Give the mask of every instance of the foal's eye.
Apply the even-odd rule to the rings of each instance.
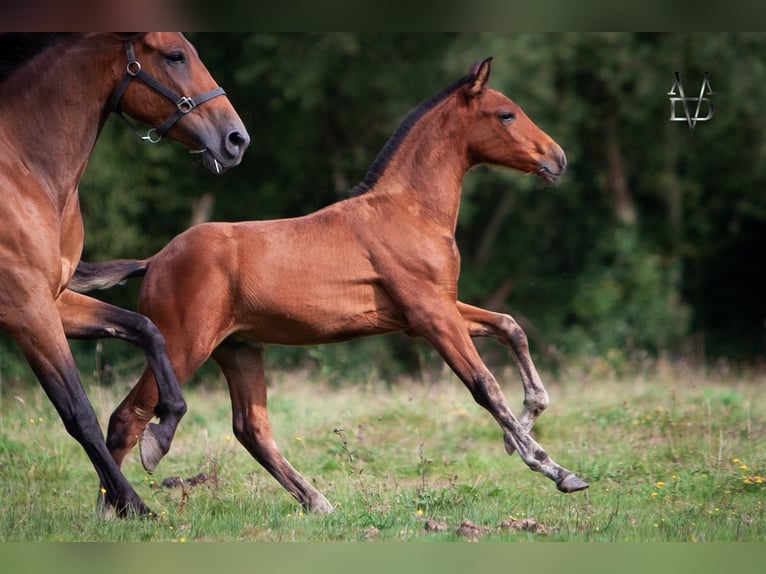
[[[168,53],[166,57],[167,61],[172,64],[176,64],[185,62],[185,57],[184,53],[179,51]]]
[[[503,111],[498,114],[498,118],[504,123],[506,124],[510,123],[515,119],[515,115],[513,112],[507,111]]]

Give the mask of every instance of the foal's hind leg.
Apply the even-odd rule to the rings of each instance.
[[[106,443],[115,461],[121,466],[126,456],[140,440],[140,455],[142,463],[147,472],[153,472],[162,455],[168,451],[160,452],[153,444],[153,435],[150,430],[154,426],[150,421],[155,417],[158,400],[158,387],[154,373],[151,368],[147,367],[139,380],[110,416]],[[193,346],[184,342],[180,337],[169,338],[167,352],[180,385],[184,382],[208,359],[210,345],[205,345],[209,342],[200,335]]]
[[[145,437],[150,448],[145,449],[144,465],[151,473],[163,455],[168,452],[176,429],[187,408],[166,351],[165,340],[156,326],[145,316],[115,307],[77,293],[67,290],[60,295],[58,305],[65,331],[68,337],[77,338],[118,338],[126,340],[141,348],[145,354],[156,383],[155,404],[152,412],[161,419],[158,424],[151,423],[147,428]]]
[[[157,403],[157,386],[151,370],[147,368],[137,383],[115,409],[109,419],[106,441],[107,446],[115,462],[121,467],[128,453],[135,447],[147,426],[154,417],[154,408]]]
[[[333,507],[322,494],[307,482],[290,464],[279,451],[273,438],[267,410],[267,393],[264,369],[264,347],[226,341],[215,350],[212,357],[220,366],[227,380],[232,402],[233,430],[236,437],[266,470],[276,478],[279,483],[309,511],[328,513],[333,511]]]
[[[471,337],[487,336],[496,339],[510,350],[521,377],[524,393],[523,407],[518,420],[526,430],[530,431],[536,420],[549,404],[549,398],[538,373],[530,356],[527,338],[523,330],[511,316],[490,311],[458,302],[457,306],[467,326]]]

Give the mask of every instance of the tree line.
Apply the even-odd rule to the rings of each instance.
[[[225,88],[253,138],[241,166],[216,178],[175,143],[146,146],[114,119],[107,123],[81,184],[80,197],[86,225],[85,260],[148,256],[189,225],[206,220],[241,220],[299,216],[346,197],[405,114],[419,102],[463,75],[474,60],[493,55],[491,86],[507,94],[568,153],[569,169],[556,185],[544,188],[533,178],[488,167],[477,168],[466,176],[457,234],[462,256],[461,299],[513,314],[527,330],[536,360],[551,366],[581,357],[607,357],[618,362],[659,355],[707,361],[722,357],[747,363],[762,363],[766,349],[766,272],[762,253],[766,240],[766,145],[761,91],[766,82],[766,34],[596,33],[328,33],[324,34],[198,33],[188,35],[217,81]],[[382,373],[417,370],[430,360],[428,351],[406,339],[390,337],[335,349],[275,350],[273,359],[290,366],[335,359],[348,367],[376,364]],[[704,73],[708,73],[715,115],[691,131],[687,123],[669,121],[674,72],[679,72],[687,96],[698,97]],[[104,299],[134,309],[138,282],[101,294]],[[126,351],[119,345],[109,352],[121,357]]]

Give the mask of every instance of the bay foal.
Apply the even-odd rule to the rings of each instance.
[[[184,382],[211,355],[223,371],[230,390],[235,437],[307,510],[331,512],[331,503],[290,465],[277,449],[269,423],[264,365],[265,344],[306,345],[344,341],[358,337],[400,331],[429,340],[478,401],[500,424],[507,453],[518,451],[525,464],[553,480],[560,491],[571,492],[587,488],[587,483],[557,464],[530,435],[529,430],[549,399],[531,359],[525,334],[513,318],[469,305],[456,299],[460,259],[454,238],[463,176],[474,165],[484,163],[516,169],[553,183],[564,170],[567,163],[562,149],[533,123],[514,102],[486,85],[490,75],[490,58],[473,65],[465,77],[419,105],[404,119],[351,197],[303,217],[282,220],[200,224],[179,235],[152,258],[82,265],[78,273],[87,289],[89,276],[106,283],[145,273],[138,308],[156,323],[167,339],[167,350],[179,381]],[[120,465],[152,417],[158,394],[153,372],[148,369],[110,419],[107,445]],[[497,381],[479,357],[471,337],[493,337],[508,347],[518,367],[525,392],[519,420],[512,413]],[[153,467],[160,458],[152,454],[151,441],[141,440],[142,459]]]

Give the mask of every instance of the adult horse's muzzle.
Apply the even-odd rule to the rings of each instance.
[[[240,126],[229,130],[224,135],[218,145],[205,145],[200,149],[191,153],[201,153],[204,166],[213,173],[218,174],[222,173],[227,169],[237,166],[241,161],[245,150],[248,146],[250,142],[250,138],[244,126]]]
[[[131,40],[126,40],[124,44],[127,60],[126,72],[112,96],[109,104],[110,108],[141,140],[151,143],[158,143],[167,132],[199,106],[226,94],[223,88],[217,86],[205,92],[192,96],[178,94],[146,71],[138,61]],[[130,122],[121,109],[121,101],[129,84],[135,79],[142,82],[172,102],[176,107],[159,126],[153,127],[144,135]],[[214,173],[219,174],[231,167],[238,165],[251,139],[238,116],[233,124],[229,125],[220,141],[211,143],[210,139],[218,139],[218,135],[210,138],[202,136],[199,147],[190,153],[202,153],[204,165]]]

